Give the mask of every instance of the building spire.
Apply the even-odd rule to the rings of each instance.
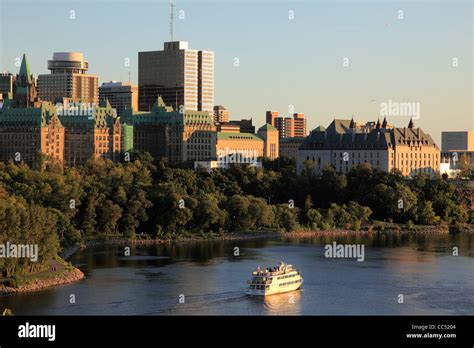
[[[387,128],[388,123],[387,122],[386,117],[384,117],[382,124],[382,128]]]
[[[355,128],[355,124],[353,116],[352,118],[349,126],[351,128]]]
[[[376,125],[376,129],[380,129],[381,127],[380,119],[378,118]]]
[[[410,128],[414,128],[414,124],[412,118],[410,118],[410,123],[409,121],[408,128],[412,129]]]

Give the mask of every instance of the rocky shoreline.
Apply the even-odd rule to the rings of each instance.
[[[12,287],[0,285],[0,295],[5,295],[10,294],[30,292],[37,291],[54,286],[59,285],[65,284],[73,282],[80,280],[84,278],[83,272],[76,268],[73,268],[55,276],[47,279],[39,279],[35,280],[30,284],[22,285],[19,287]]]

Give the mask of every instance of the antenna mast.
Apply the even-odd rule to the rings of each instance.
[[[171,41],[173,41],[173,33],[174,15],[174,0],[170,0],[170,33]]]

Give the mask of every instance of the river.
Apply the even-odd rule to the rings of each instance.
[[[124,256],[124,247],[115,245],[90,247],[73,255],[69,261],[85,273],[86,278],[82,281],[37,292],[0,297],[0,308],[10,308],[17,315],[255,315],[446,315],[454,314],[474,315],[474,234],[442,235],[421,235],[393,234],[387,235],[316,236],[309,238],[284,238],[238,241],[207,241],[131,247],[131,256]],[[258,266],[274,266],[280,260],[293,264],[302,274],[304,283],[300,291],[270,296],[264,299],[244,295],[251,272]],[[325,258],[324,246],[333,242],[365,245],[365,260]],[[459,256],[453,256],[453,247],[459,248]],[[238,247],[239,255],[235,256],[235,247]],[[71,303],[72,294],[76,303]]]

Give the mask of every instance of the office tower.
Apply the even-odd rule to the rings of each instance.
[[[198,54],[198,110],[203,111],[208,111],[212,112],[214,104],[214,52],[210,51],[199,51]]]
[[[189,111],[204,111],[213,112],[214,98],[214,53],[209,51],[199,51],[188,48],[188,43],[183,41],[164,42],[164,50],[160,51],[139,52],[138,62],[139,74],[138,78],[139,86],[139,111],[150,111],[158,96],[162,98],[166,105],[170,105],[174,110]]]
[[[213,109],[214,113],[214,121],[216,124],[220,123],[224,123],[229,122],[230,117],[230,113],[225,107],[221,105],[217,105],[216,107],[215,105]]]
[[[138,87],[133,85],[128,82],[124,82],[111,81],[102,84],[99,88],[99,100],[101,103],[108,100],[111,106],[117,110],[117,114],[120,118],[126,108],[130,108],[134,111],[138,111]]]
[[[78,102],[97,104],[99,101],[98,86],[98,76],[87,74],[89,63],[85,61],[82,53],[74,52],[57,52],[53,54],[53,59],[48,61],[48,68],[52,74],[43,74],[38,76],[38,84],[39,96],[42,100],[49,101],[54,103],[63,102],[63,97]]]
[[[320,174],[326,165],[332,165],[338,173],[348,173],[353,165],[367,164],[374,168],[389,172],[399,171],[403,176],[412,177],[418,173],[425,173],[432,177],[438,174],[440,169],[440,151],[430,135],[415,127],[411,120],[407,127],[399,128],[395,127],[387,128],[380,127],[367,131],[364,127],[360,127],[352,120],[334,120],[326,129],[319,127],[311,132],[309,136],[305,138],[298,150],[297,167],[298,174],[302,172],[305,160],[313,163],[315,172]]]

